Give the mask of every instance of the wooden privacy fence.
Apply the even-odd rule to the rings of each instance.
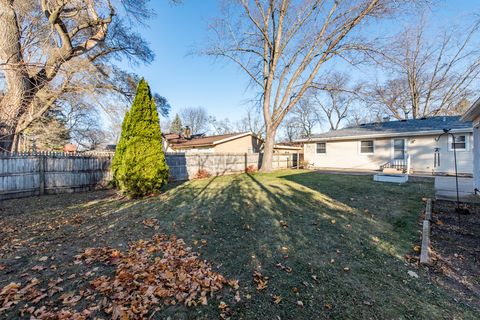
[[[34,153],[0,154],[0,200],[50,194],[67,193],[105,188],[112,179],[110,169],[113,153],[70,154],[46,152],[47,153]],[[258,170],[261,166],[263,154],[247,154],[241,153],[221,154],[189,153],[166,153],[166,160],[169,167],[171,180],[178,181],[193,179],[201,169],[212,175],[224,175],[240,173],[252,170]],[[297,168],[300,160],[298,154],[274,154],[272,165],[274,169]]]
[[[45,152],[43,153],[19,153],[11,155],[0,155],[0,200],[14,198],[18,198],[38,195],[63,193],[92,190],[105,187],[111,179],[110,168],[112,156],[108,156],[74,155],[62,153]]]
[[[218,175],[236,174],[251,170],[258,170],[261,166],[263,154],[255,153],[166,153],[166,160],[170,170],[170,175],[174,181],[179,181],[193,179],[200,170],[204,170],[213,176]],[[294,168],[298,167],[299,161],[298,162],[299,155],[295,154],[274,154],[272,163],[273,169],[279,169]]]

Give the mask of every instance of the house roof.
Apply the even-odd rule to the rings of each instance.
[[[182,135],[169,133],[164,135],[164,137],[168,142],[173,149],[184,149],[204,147],[210,147],[250,135],[254,137],[263,142],[264,141],[252,132],[243,132],[241,133],[234,133],[221,135],[207,136],[197,137],[190,139],[185,139]],[[293,144],[288,145],[284,143],[280,144],[275,144],[273,148],[278,149],[301,150],[302,148],[297,144]]]
[[[177,149],[190,148],[205,147],[214,146],[218,144],[233,140],[249,135],[254,135],[250,132],[245,132],[243,133],[234,133],[221,135],[209,136],[202,137],[190,139],[186,139],[179,135],[175,135],[171,134],[165,135],[165,137],[173,149]]]
[[[480,117],[480,97],[479,99],[478,98],[473,104],[465,113],[462,117],[462,120],[469,121],[473,121],[477,118]]]
[[[452,132],[473,132],[473,126],[471,121],[462,121],[460,116],[436,116],[436,117],[408,120],[391,121],[365,124],[358,126],[350,127],[334,131],[330,131],[325,133],[314,135],[309,139],[296,140],[300,142],[336,140],[347,140],[363,138],[373,138],[403,136],[416,136],[440,134],[445,128],[452,129]]]

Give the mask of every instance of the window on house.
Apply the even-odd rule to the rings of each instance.
[[[317,143],[316,146],[316,153],[319,154],[326,154],[326,143],[324,142],[322,143]]]
[[[467,140],[465,135],[464,135],[455,136],[455,137],[454,141],[452,137],[450,140],[450,149],[453,150],[453,149],[460,150],[466,150],[467,146]]]
[[[405,147],[405,139],[394,139],[393,142],[394,151],[393,153],[394,159],[403,160],[406,158]]]
[[[360,141],[360,153],[363,154],[370,154],[374,153],[374,141],[372,140],[364,140]]]

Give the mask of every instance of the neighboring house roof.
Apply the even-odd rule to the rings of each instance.
[[[168,138],[169,135],[165,135],[166,139],[173,149],[183,149],[203,147],[212,147],[219,144],[240,138],[246,136],[255,134],[249,132],[243,133],[236,133],[221,135],[200,137],[191,139],[186,139],[178,135]]]
[[[475,119],[480,117],[480,98],[475,102],[474,102],[472,106],[468,109],[462,117],[462,120],[469,121],[474,121]]]
[[[182,136],[178,134],[165,134],[164,137],[167,141],[171,148],[176,149],[183,149],[212,147],[216,145],[238,139],[249,135],[263,142],[264,141],[255,134],[251,132],[243,132],[241,133],[234,133],[221,135],[209,136],[194,137],[191,139],[186,139]],[[278,149],[301,150],[301,147],[297,145],[276,144],[273,148]]]
[[[309,139],[301,139],[296,141],[301,142],[337,140],[347,140],[365,138],[375,138],[401,136],[417,136],[438,134],[442,133],[445,128],[450,129],[454,132],[473,132],[473,126],[471,121],[462,121],[460,116],[438,116],[436,117],[424,118],[420,119],[392,121],[365,124],[360,126],[350,127],[334,131],[330,131],[325,133],[314,135]]]

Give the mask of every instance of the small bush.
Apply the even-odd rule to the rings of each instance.
[[[257,168],[253,165],[249,165],[246,169],[245,172],[248,173],[253,173],[257,172]]]
[[[197,179],[203,179],[211,177],[211,175],[207,170],[203,169],[199,169],[195,175],[194,178]]]
[[[310,163],[309,162],[305,160],[301,160],[300,163],[300,168],[304,169],[308,169],[310,167]]]

